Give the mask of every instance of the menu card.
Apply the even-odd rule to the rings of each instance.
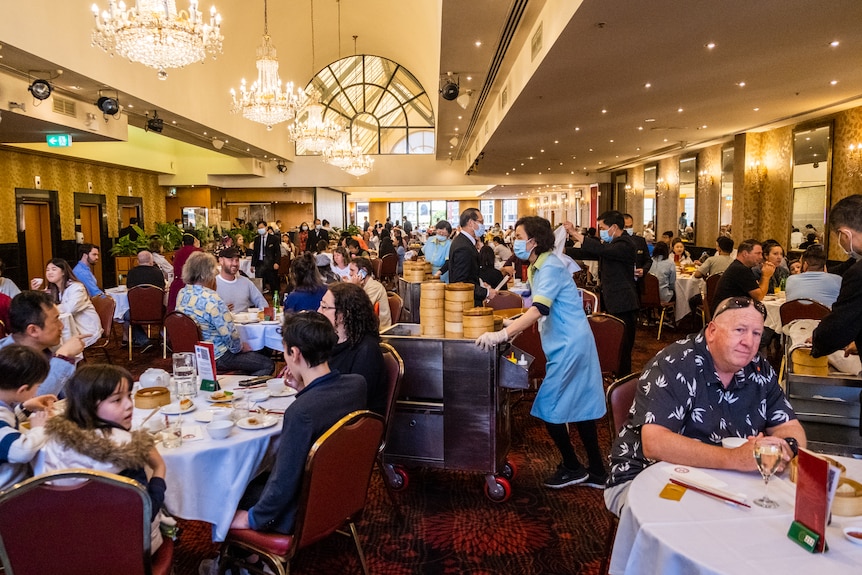
[[[201,384],[200,388],[205,391],[217,391],[219,387],[216,376],[216,368],[214,354],[214,345],[210,342],[198,342],[195,346],[196,359],[198,374],[201,380]]]
[[[795,519],[788,535],[792,539],[811,552],[819,553],[826,550],[825,534],[831,506],[840,477],[840,470],[825,459],[805,449],[800,449],[797,462],[797,472],[795,511]]]

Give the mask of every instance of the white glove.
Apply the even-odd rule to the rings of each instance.
[[[509,337],[506,328],[495,332],[487,332],[485,333],[475,340],[475,344],[487,351],[491,349],[496,345],[507,341]]]

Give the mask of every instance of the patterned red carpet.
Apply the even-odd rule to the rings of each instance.
[[[519,467],[510,501],[494,504],[484,496],[482,475],[420,469],[410,470],[409,487],[395,495],[396,506],[389,497],[377,470],[373,475],[366,512],[357,525],[371,574],[390,575],[459,573],[484,574],[510,573],[525,574],[583,574],[598,573],[609,524],[600,490],[580,486],[554,490],[542,487],[542,480],[553,472],[559,458],[541,423],[529,415],[531,396],[513,405],[512,446],[509,458]],[[295,574],[337,574],[362,572],[351,539],[336,535],[302,551],[292,566]],[[184,521],[175,554],[177,575],[197,575],[200,560],[216,556],[218,546],[212,543],[209,524]],[[655,340],[655,328],[639,329],[632,365],[638,368],[680,333],[668,332],[660,343]],[[152,365],[170,369],[168,362],[161,359],[160,350],[136,355],[130,366],[123,350],[115,349],[111,355],[119,365],[129,365],[135,375]],[[606,420],[599,421],[600,442],[609,449],[610,441]],[[576,431],[571,434],[580,458],[586,459]]]

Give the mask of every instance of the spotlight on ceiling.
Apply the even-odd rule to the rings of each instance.
[[[457,78],[453,78],[452,72],[448,72],[446,77],[440,89],[440,93],[443,99],[450,101],[455,100],[459,94],[459,82]]]
[[[280,160],[278,162],[276,167],[280,174],[281,173],[286,173],[288,169],[288,167],[284,162]]]
[[[96,105],[97,107],[104,115],[113,116],[119,113],[120,107],[118,99],[106,96],[102,96],[98,98]]]
[[[469,105],[471,100],[472,90],[467,90],[456,98],[456,102],[462,109],[466,109]]]
[[[152,118],[148,118],[145,131],[152,131],[157,133],[161,133],[164,127],[164,123],[163,119],[159,118],[157,111],[154,111],[154,114]]]
[[[53,89],[49,82],[43,79],[36,79],[29,85],[28,90],[36,100],[45,100],[51,96]]]
[[[448,140],[451,146],[457,146],[458,144],[458,138],[454,136]]]
[[[221,150],[225,146],[225,141],[215,137],[212,139],[212,143],[213,147],[217,150]]]

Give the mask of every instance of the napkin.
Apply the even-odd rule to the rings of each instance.
[[[194,426],[182,426],[182,442],[189,442],[196,441],[204,439],[204,435],[203,430],[201,426],[196,425]]]
[[[564,264],[571,275],[581,270],[580,266],[570,257],[564,253],[565,242],[568,236],[568,232],[566,231],[565,227],[561,225],[554,232],[555,242],[554,253]]]

